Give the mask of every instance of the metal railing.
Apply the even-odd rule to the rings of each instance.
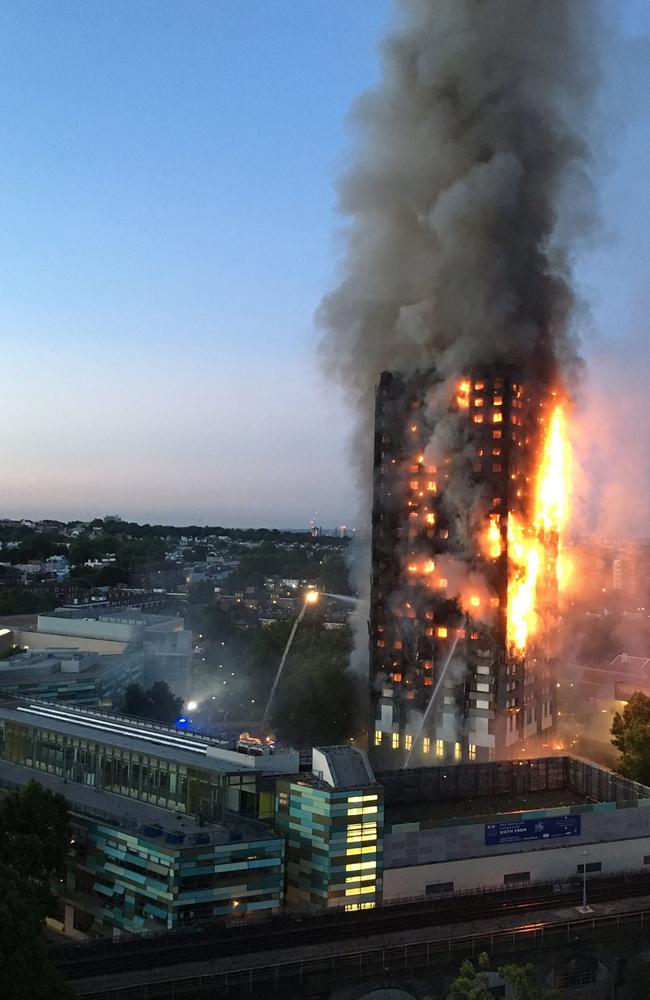
[[[95,1000],[181,1000],[187,998],[206,1000],[217,995],[222,1000],[232,997],[253,997],[260,993],[288,997],[298,987],[321,980],[334,984],[435,966],[456,966],[465,958],[487,953],[491,958],[499,959],[543,948],[556,948],[642,934],[650,929],[650,909],[576,920],[530,924],[506,930],[369,949],[326,957],[293,961],[187,977],[106,989],[96,985],[77,985],[77,995]]]

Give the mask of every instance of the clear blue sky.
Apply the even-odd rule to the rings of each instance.
[[[320,378],[314,355],[313,311],[334,279],[337,253],[334,181],[346,148],[345,116],[354,97],[378,78],[377,43],[390,19],[390,0],[33,0],[23,3],[0,2],[0,323],[3,342],[3,435],[0,516],[91,516],[114,512],[141,520],[301,526],[315,513],[325,525],[354,518],[354,490],[344,444],[351,420],[338,393]],[[579,259],[581,281],[594,310],[592,354],[598,357],[595,386],[605,358],[620,369],[620,348],[612,350],[608,337],[625,341],[630,365],[617,372],[625,391],[640,384],[639,357],[647,367],[650,194],[648,190],[650,131],[645,111],[650,73],[640,51],[638,61],[613,57],[606,81],[605,118],[631,118],[605,145],[610,165],[600,181],[608,236],[599,251]],[[650,5],[644,0],[625,0],[625,27],[634,36],[650,34]]]

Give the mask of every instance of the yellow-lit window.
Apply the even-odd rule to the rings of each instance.
[[[359,862],[351,863],[346,865],[346,872],[350,872],[376,869],[376,861],[368,861],[364,862]]]
[[[469,744],[468,753],[470,761],[475,761],[477,754],[477,747],[473,744]]]
[[[482,381],[478,381],[474,384],[474,388],[476,391],[480,391],[484,389],[485,385],[486,384]]]
[[[477,407],[482,407],[484,404],[484,399],[482,398],[475,398],[474,402],[474,406]]]
[[[425,520],[427,524],[431,524],[431,525],[435,524],[435,516],[433,513],[429,513],[425,515]]]
[[[399,749],[400,742],[400,738],[399,733],[393,733],[392,736],[392,749]]]
[[[404,740],[405,742],[405,748],[407,751],[411,751],[413,739],[411,734],[405,734]]]
[[[360,816],[363,814],[363,809],[360,807],[356,807],[352,808],[348,808],[348,815],[351,816],[357,815]]]
[[[428,754],[430,751],[431,741],[429,737],[423,737],[423,742],[422,747],[423,753]]]
[[[426,487],[429,492],[436,492],[437,490],[437,484],[434,480],[430,480],[428,481],[427,482],[427,487]]]
[[[436,631],[437,636],[440,638],[446,638],[448,635],[448,631],[447,627],[443,626],[439,626]],[[445,585],[446,587],[446,580]]]
[[[501,406],[503,403],[503,398],[500,396],[495,396],[493,400],[493,404],[496,408],[496,406]]]
[[[375,734],[375,738],[374,742],[376,747],[380,746],[382,742],[382,731],[376,729]]]
[[[457,741],[454,745],[454,757],[456,761],[460,760],[462,755],[461,743]]]
[[[503,420],[503,416],[502,412],[498,411],[494,411],[492,415],[492,422],[495,423],[501,423]]]

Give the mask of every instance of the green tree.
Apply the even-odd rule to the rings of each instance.
[[[612,743],[619,751],[621,755],[617,761],[616,770],[625,777],[650,785],[650,697],[640,692],[634,692],[621,713],[615,712],[611,729]]]
[[[124,696],[122,707],[123,712],[128,715],[172,725],[181,713],[183,705],[183,699],[175,696],[167,684],[162,681],[157,681],[147,690],[137,683],[131,684],[127,687]]]
[[[448,995],[448,1000],[493,1000],[494,994],[490,985],[490,962],[488,956],[484,953],[479,956],[476,968],[471,961],[465,960],[460,967],[459,974],[453,982]],[[498,968],[497,973],[510,987],[512,1000],[559,1000],[560,994],[555,990],[550,991],[536,985],[532,980],[533,967],[509,964]]]
[[[31,781],[25,788],[4,794],[0,799],[0,996],[21,1000],[66,1000],[73,995],[51,962],[42,931],[46,916],[51,910],[53,899],[50,889],[52,879],[62,875],[70,838],[69,817],[66,799]]]

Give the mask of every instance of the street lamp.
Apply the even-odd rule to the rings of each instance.
[[[261,723],[262,729],[266,728],[271,707],[276,690],[285,665],[286,660],[296,633],[308,607],[317,603],[319,598],[319,592],[313,589],[310,589],[305,593],[302,608],[293,625],[278,668],[264,712]]]
[[[577,907],[577,911],[583,914],[588,914],[593,912],[591,907],[587,906],[587,857],[590,853],[585,850],[581,852],[583,859],[583,882],[582,905]]]

